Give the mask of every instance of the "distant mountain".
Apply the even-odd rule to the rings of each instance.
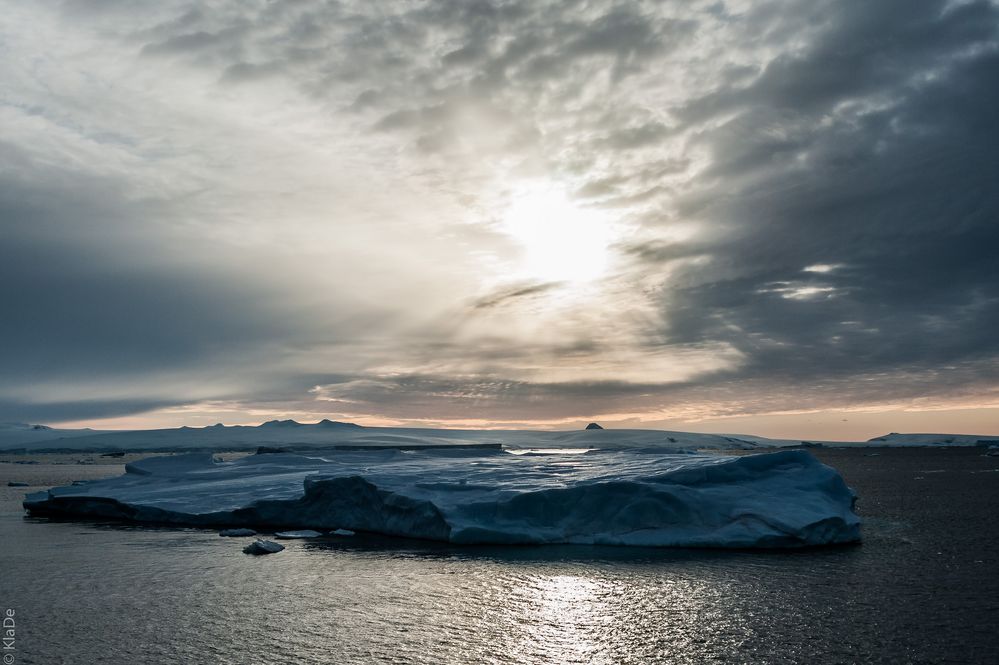
[[[8,449],[27,447],[35,447],[42,442],[81,437],[88,437],[100,431],[87,428],[79,429],[58,429],[46,425],[10,422],[0,423],[0,449]]]
[[[354,423],[337,421],[332,421],[328,419],[324,419],[319,422],[315,426],[328,429],[363,429],[362,426]]]
[[[258,426],[261,428],[288,428],[301,427],[304,425],[292,419],[282,420],[275,420],[277,419],[265,422]]]
[[[286,429],[291,428],[312,427],[328,429],[331,428],[351,428],[358,429],[363,427],[354,423],[335,421],[324,419],[314,424],[300,423],[291,419],[285,420],[273,420],[260,424],[257,428],[282,428]]]

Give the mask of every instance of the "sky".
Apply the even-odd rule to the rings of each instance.
[[[833,439],[870,438],[893,430],[999,434],[999,3],[987,1],[688,0],[673,2],[418,1],[378,2],[76,0],[0,2],[0,420],[113,428],[256,423],[273,418],[337,419],[375,425],[573,428],[594,419],[609,427],[647,427]]]

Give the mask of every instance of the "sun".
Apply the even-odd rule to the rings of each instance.
[[[502,219],[502,230],[515,239],[523,251],[520,276],[543,281],[580,283],[592,281],[604,275],[607,269],[609,248],[613,235],[613,226],[607,216],[600,210],[575,204],[559,187],[535,185],[518,189],[511,198],[511,202]]]

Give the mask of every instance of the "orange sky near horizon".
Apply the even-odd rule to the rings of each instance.
[[[690,421],[662,419],[650,420],[612,414],[602,414],[589,419],[569,419],[554,421],[497,422],[479,420],[400,420],[365,416],[355,417],[315,412],[258,414],[251,420],[241,414],[220,412],[200,413],[193,411],[175,412],[165,411],[110,419],[60,422],[52,425],[63,428],[122,429],[158,429],[184,426],[201,427],[221,422],[227,425],[256,425],[271,419],[293,419],[307,424],[326,418],[374,427],[415,427],[461,429],[537,429],[570,430],[583,428],[588,422],[596,421],[606,428],[625,429],[656,429],[708,433],[739,433],[779,439],[842,441],[863,441],[892,432],[999,435],[999,406],[928,411],[887,410],[883,411],[824,411],[738,416]]]

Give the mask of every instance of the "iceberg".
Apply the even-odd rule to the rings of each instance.
[[[985,448],[995,445],[999,445],[999,436],[956,434],[915,433],[892,433],[867,440],[866,445],[874,445],[886,447],[976,447]]]
[[[759,454],[724,455],[618,449],[515,454],[499,449],[435,449],[419,450],[337,450],[318,457],[276,452],[222,462],[202,453],[147,458],[127,465],[123,476],[29,494],[23,504],[31,514],[73,516],[207,527],[332,530],[336,529],[433,540],[457,544],[553,544],[560,543],[650,546],[753,548],[797,547],[855,542],[860,539],[860,521],[853,509],[855,495],[836,471],[802,449]]]
[[[252,543],[243,548],[243,552],[247,554],[260,555],[275,553],[285,550],[284,546],[272,541],[257,539]]]
[[[304,530],[281,531],[274,534],[276,538],[288,540],[295,539],[307,539],[318,538],[323,535],[321,532],[309,529],[302,529]]]

